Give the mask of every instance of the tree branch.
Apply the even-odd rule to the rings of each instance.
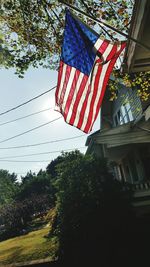
[[[93,11],[92,13],[88,6],[84,1],[85,0],[81,0],[82,3],[86,9],[91,15],[95,17],[95,15],[93,13]],[[103,26],[99,25],[101,27],[102,31],[106,33],[111,39],[111,40],[115,40],[113,37]]]
[[[49,20],[51,26],[54,32],[54,35],[57,36],[58,35],[55,28],[53,24],[53,22],[48,11],[46,6],[44,4],[43,7],[46,13]]]
[[[56,12],[53,10],[52,11],[53,13],[56,17],[60,23],[61,26],[63,27],[64,26]]]

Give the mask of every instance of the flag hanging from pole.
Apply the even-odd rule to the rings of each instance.
[[[67,123],[76,127],[86,133],[90,132],[99,112],[102,102],[107,84],[114,65],[118,57],[126,45],[126,42],[112,42],[98,37],[100,36],[68,11],[66,13],[66,18],[63,42],[62,47],[58,77],[57,87],[55,95],[56,109],[63,115],[64,119]]]

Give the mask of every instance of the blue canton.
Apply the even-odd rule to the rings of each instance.
[[[68,65],[73,67],[77,69],[83,73],[89,76],[90,73],[95,59],[96,54],[93,50],[93,47],[98,38],[98,35],[90,30],[85,24],[78,20],[75,20],[69,11],[67,11],[66,14],[66,23],[64,32],[64,36],[61,55],[61,60]]]

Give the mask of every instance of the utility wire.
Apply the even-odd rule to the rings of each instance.
[[[18,162],[22,163],[29,162],[50,162],[50,159],[46,159],[48,160],[22,160],[24,161],[18,160],[0,160],[0,162]]]
[[[16,135],[8,138],[1,141],[0,142],[0,143],[4,143],[5,142],[13,139],[28,133],[30,132],[38,129],[49,124],[58,120],[61,118],[63,118],[61,117],[63,116],[59,117],[53,120],[46,123],[40,125],[31,129]]]
[[[106,23],[96,18],[95,18],[89,14],[88,14],[81,10],[70,4],[65,2],[66,1],[60,0],[58,1],[60,2],[74,10],[82,14],[96,22],[105,26],[116,32],[130,40],[136,43],[143,48],[150,51],[150,46],[147,46],[149,45],[143,43],[136,39],[123,32],[122,31],[117,29],[109,24]]]
[[[29,171],[23,172],[19,172],[11,171],[11,173],[14,173],[17,177],[17,180],[19,177],[18,176],[26,176]],[[37,172],[38,174],[38,171],[32,171],[32,175],[33,174]],[[20,181],[16,181],[18,182]]]
[[[24,163],[28,162],[26,163],[31,162],[50,162],[50,159],[44,160],[14,160],[4,159],[0,159],[0,162],[13,162]],[[68,149],[66,150],[57,151],[60,152],[65,151],[63,152],[68,151],[72,151],[76,149]]]
[[[16,106],[5,111],[1,113],[0,112],[0,116],[1,116],[14,110],[20,108],[20,107],[25,105],[38,98],[42,96],[55,89],[57,87],[55,86],[46,91],[30,99],[25,102],[23,102],[23,103]]]
[[[13,149],[24,148],[29,147],[33,147],[47,144],[61,142],[75,139],[85,136],[85,134],[83,134],[78,136],[67,138],[59,139],[51,141],[41,142],[42,143],[31,144],[16,146],[4,147],[0,147],[1,150]]]
[[[99,25],[103,33],[107,34],[111,40],[116,41],[112,34],[110,34],[99,22],[98,26]],[[95,18],[96,18],[93,13],[94,12],[90,12],[92,11],[88,8],[88,5],[83,1],[85,0],[81,0],[82,3],[87,10],[90,15]],[[120,64],[122,64],[122,61],[119,55]],[[109,5],[109,2],[108,3]]]
[[[52,109],[53,108],[46,108],[48,109],[44,109],[40,111],[32,113],[22,117],[17,118],[13,120],[8,121],[1,123],[0,122],[0,126],[2,126],[10,123],[15,122],[22,119],[28,118],[28,117],[36,115],[41,113]]]
[[[73,150],[82,149],[86,147],[84,146],[85,147],[71,148],[67,149],[63,150],[65,149],[53,151],[49,151],[37,153],[27,154],[22,155],[10,156],[0,157],[0,160],[13,158],[17,158],[30,156],[34,156],[43,155],[57,153],[64,151],[65,153],[65,151],[69,151]]]
[[[111,40],[115,40],[113,36],[100,24],[99,25],[103,32],[109,36]],[[81,1],[83,5],[87,10],[89,14],[93,17],[95,17],[93,13],[93,11],[92,13],[88,6],[84,1],[85,0],[81,0]]]

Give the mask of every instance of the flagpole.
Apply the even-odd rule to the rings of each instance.
[[[127,34],[121,31],[106,23],[101,21],[102,20],[97,19],[81,10],[75,7],[70,4],[67,3],[62,0],[59,0],[59,2],[60,2],[74,10],[82,14],[96,22],[105,26],[118,33],[130,40],[136,43],[140,46],[144,48],[145,49],[150,51],[150,47],[142,43],[136,39],[135,39]]]

